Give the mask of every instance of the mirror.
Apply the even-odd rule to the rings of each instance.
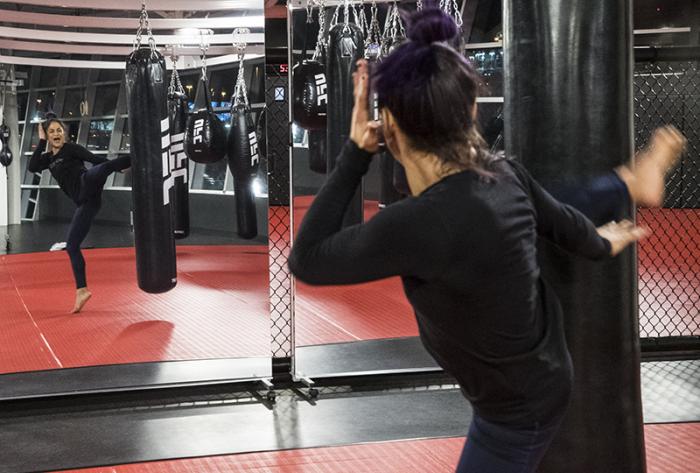
[[[87,11],[78,18],[82,22],[71,27],[72,44],[39,43],[31,66],[20,60],[4,67],[17,81],[7,89],[4,119],[14,129],[15,162],[9,169],[8,198],[0,203],[11,206],[6,223],[0,222],[2,242],[0,280],[2,307],[0,399],[82,390],[108,389],[264,376],[269,374],[270,343],[268,262],[267,167],[261,146],[258,169],[246,185],[254,207],[247,216],[255,233],[241,236],[237,207],[238,194],[228,157],[213,163],[188,162],[187,179],[175,179],[188,190],[189,235],[176,241],[177,285],[169,291],[152,295],[138,289],[135,267],[132,185],[134,169],[109,174],[101,194],[101,206],[82,245],[91,297],[80,313],[72,314],[76,284],[64,246],[76,206],[64,193],[49,169],[32,173],[27,166],[38,144],[38,122],[51,110],[65,122],[67,141],[78,144],[98,158],[112,160],[133,153],[123,60],[132,50],[131,41],[85,54],[95,47],[83,45],[109,35],[82,32],[78,27],[119,29],[133,36],[139,23],[133,12],[123,11],[124,18],[104,18]],[[193,111],[202,68],[202,48],[188,40],[192,28],[214,30],[205,56],[211,111],[224,123],[227,135],[231,126],[231,108],[243,52],[243,79],[248,100],[250,120],[256,125],[266,103],[263,2],[257,8],[212,11],[154,12],[149,21],[156,33],[156,44],[166,61],[168,83],[173,73],[173,56],[188,106]],[[237,26],[250,28],[244,46],[232,44],[232,30]],[[266,140],[259,130],[247,145]],[[59,16],[60,11],[51,11],[43,17]],[[27,12],[42,9],[27,5]]]
[[[424,353],[417,338],[418,331],[413,312],[404,295],[400,279],[396,277],[368,283],[338,286],[311,286],[297,280],[295,284],[294,302],[297,355],[296,370],[298,375],[312,377],[328,373],[360,373],[433,367],[434,363]],[[294,229],[295,233],[306,212],[326,178],[326,171],[336,156],[328,156],[343,143],[328,144],[328,137],[343,133],[347,136],[348,130],[327,130],[336,122],[330,104],[325,125],[320,127],[310,123],[302,107],[291,107],[292,127],[291,173]],[[290,3],[290,37],[292,41],[290,64],[292,90],[289,95],[300,104],[300,86],[308,82],[309,60],[321,62],[320,70],[325,71],[328,53],[318,55],[315,51],[319,38],[319,24],[326,25],[322,39],[326,39],[328,29],[345,21],[343,2],[326,2],[324,7],[307,8],[306,2]],[[377,155],[363,181],[361,193],[356,196],[352,205],[363,220],[369,220],[388,203],[386,177],[382,183],[382,159]],[[375,9],[369,3],[350,3],[349,15],[351,24],[377,24],[383,32],[387,23],[387,12],[393,4],[377,2]],[[362,41],[352,46],[361,49],[373,41],[367,40],[367,30],[363,28]],[[352,221],[358,224],[360,219],[352,217]],[[326,17],[322,20],[318,19],[321,13]]]

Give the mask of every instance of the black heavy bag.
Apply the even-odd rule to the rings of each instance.
[[[356,68],[356,61],[363,57],[364,39],[361,29],[355,24],[339,23],[329,31],[329,40],[326,71],[328,98],[327,117],[327,172],[333,171],[335,162],[349,136],[353,103],[353,85],[352,74]],[[348,208],[343,221],[343,227],[363,222],[363,208],[362,185],[360,185]]]
[[[235,104],[231,111],[231,124],[228,142],[228,165],[233,176],[236,205],[237,227],[237,234],[243,239],[251,239],[257,236],[257,219],[255,199],[252,185],[259,166],[259,159],[258,144],[255,125],[253,121],[250,109],[243,104]]]
[[[633,154],[633,97],[630,92],[633,77],[632,42],[632,1],[594,2],[586,0],[507,0],[503,4],[504,30],[504,107],[506,155],[518,157],[534,177],[551,190],[564,185],[578,185],[583,179],[605,173]],[[574,368],[573,392],[564,421],[538,469],[539,473],[646,472],[645,449],[640,380],[640,351],[635,248],[628,248],[617,257],[594,262],[572,256],[543,239],[537,253],[543,278],[551,283],[563,309],[563,323]],[[633,207],[624,199],[618,199],[619,210],[634,219]]]
[[[188,184],[188,177],[189,161],[184,149],[184,139],[187,122],[187,115],[188,111],[187,96],[177,92],[168,95],[168,110],[170,122],[170,143],[171,175],[174,180],[171,195],[171,200],[173,219],[173,232],[176,239],[186,238],[189,234],[190,230]]]
[[[256,135],[258,139],[258,149],[260,160],[266,159],[267,155],[267,148],[266,127],[267,123],[266,116],[266,107],[259,112],[256,122]]]
[[[158,52],[147,47],[140,47],[128,57],[126,65],[126,82],[129,123],[132,176],[133,220],[138,286],[147,293],[158,293],[164,292],[176,286],[176,259],[169,194],[172,183],[169,166],[169,122],[167,106],[167,89],[165,60]]]
[[[0,165],[7,167],[12,163],[13,159],[13,155],[10,148],[10,128],[4,124],[0,126]]]
[[[321,174],[325,174],[327,170],[327,162],[326,141],[327,137],[325,128],[320,130],[310,130],[308,139],[309,161],[309,166],[311,171]]]
[[[205,78],[200,78],[195,99],[195,111],[188,117],[185,135],[185,149],[188,158],[199,163],[213,163],[223,159],[226,154],[226,132],[223,124],[212,109],[208,84]]]
[[[300,126],[309,130],[325,129],[327,116],[327,85],[325,67],[321,62],[314,60],[303,60],[292,68],[293,86],[293,120]]]

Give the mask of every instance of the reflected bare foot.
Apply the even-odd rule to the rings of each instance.
[[[71,313],[79,313],[91,297],[92,295],[90,291],[86,288],[81,288],[76,291],[76,296],[75,305]]]

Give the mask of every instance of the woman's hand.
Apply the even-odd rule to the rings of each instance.
[[[368,89],[368,66],[366,60],[359,60],[357,70],[353,73],[354,93],[354,106],[352,114],[352,118],[350,134],[350,139],[360,148],[371,153],[376,153],[379,148],[379,131],[381,126],[380,122],[369,119]]]
[[[45,140],[47,139],[45,130],[44,129],[44,123],[39,123],[37,124],[38,128],[38,135],[40,140]]]
[[[687,139],[682,135],[678,129],[671,125],[667,125],[654,130],[648,148],[648,152],[655,155],[656,161],[667,171],[669,167],[675,164],[687,145]]]
[[[630,244],[643,238],[649,234],[648,230],[634,225],[634,223],[628,220],[624,220],[620,222],[612,222],[597,228],[598,235],[610,241],[611,247],[611,256],[615,256]]]

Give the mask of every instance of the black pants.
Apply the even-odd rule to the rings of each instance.
[[[612,171],[606,174],[596,177],[585,183],[577,186],[571,185],[565,186],[551,186],[550,191],[553,196],[562,202],[571,205],[583,213],[595,224],[599,226],[614,220],[620,220],[626,216],[626,212],[632,202],[626,185],[615,172]]]
[[[101,194],[107,178],[111,173],[125,169],[130,166],[130,156],[123,156],[108,162],[93,166],[81,176],[81,191],[77,202],[78,206],[73,216],[66,241],[66,250],[69,255],[77,289],[86,287],[85,261],[80,250],[80,246],[88,233],[94,218],[100,210],[101,204]]]

